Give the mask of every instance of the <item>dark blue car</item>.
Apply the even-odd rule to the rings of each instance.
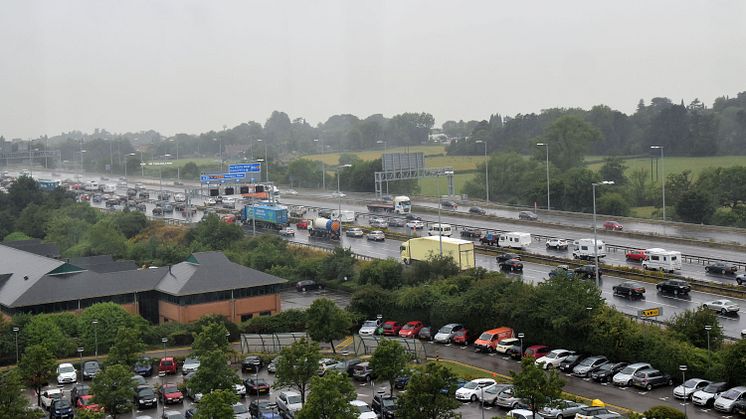
[[[153,368],[152,363],[150,358],[144,357],[135,364],[134,369],[134,373],[144,377],[148,377],[152,376],[153,372]]]

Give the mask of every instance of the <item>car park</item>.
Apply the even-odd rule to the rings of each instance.
[[[71,363],[60,363],[56,371],[57,377],[57,383],[61,385],[69,383],[73,383],[77,381],[77,371]]]
[[[637,262],[641,262],[647,259],[647,255],[644,250],[636,249],[632,249],[625,251],[625,259],[628,261]]]
[[[496,384],[496,380],[489,378],[478,378],[470,381],[460,388],[455,392],[455,398],[460,401],[464,402],[468,401],[475,402],[479,397],[478,393],[483,389],[488,386]]]
[[[538,215],[531,211],[520,211],[518,215],[518,218],[522,220],[527,220],[534,221],[538,220]]]
[[[517,259],[509,259],[509,260],[501,262],[498,265],[500,269],[504,271],[515,272],[523,272],[523,265],[521,261]]]
[[[568,241],[564,239],[555,238],[551,238],[546,241],[546,248],[548,249],[563,250],[567,250],[569,247],[569,243]]]
[[[576,413],[580,411],[583,407],[587,407],[587,405],[577,402],[569,400],[561,400],[548,406],[543,408],[538,412],[542,418],[553,419],[574,418]]]
[[[640,388],[644,388],[645,390],[649,391],[656,387],[668,385],[673,385],[673,380],[670,375],[667,374],[655,369],[645,369],[635,373],[633,377],[633,385]]]
[[[312,290],[323,289],[323,284],[321,284],[315,281],[311,280],[303,280],[296,283],[296,290],[299,292],[304,292]]]
[[[366,237],[368,241],[383,241],[385,240],[385,236],[383,232],[379,230],[375,230],[370,232],[369,232]]]
[[[101,371],[101,367],[98,361],[93,360],[91,361],[86,361],[83,366],[82,376],[84,380],[91,380]]]
[[[619,284],[612,287],[612,290],[615,295],[621,296],[629,298],[644,298],[645,288],[632,282],[623,282]]]
[[[622,224],[616,221],[605,221],[603,224],[603,228],[608,231],[622,231],[624,227],[623,226]]]
[[[459,323],[452,323],[445,325],[439,329],[438,333],[434,336],[433,340],[437,343],[450,343],[455,333],[464,328],[464,325]]]
[[[360,238],[364,236],[364,231],[360,228],[352,227],[354,228],[350,228],[346,229],[345,234],[348,237]]]
[[[572,375],[584,378],[590,376],[590,374],[602,365],[608,363],[608,359],[604,356],[591,356],[586,358],[573,368]]]
[[[562,361],[574,353],[574,352],[569,350],[563,349],[554,349],[545,355],[535,360],[535,364],[542,367],[544,369],[549,369],[558,368]]]
[[[691,378],[673,389],[673,396],[678,399],[689,400],[695,392],[703,389],[709,385],[711,381],[699,378]]]
[[[294,391],[289,391],[281,391],[277,394],[276,399],[276,403],[279,411],[283,416],[288,417],[288,416],[293,417],[302,407],[301,397],[300,394]]]
[[[352,400],[349,402],[359,413],[358,419],[377,419],[378,417],[377,415],[367,403],[361,400]]]
[[[739,401],[746,399],[746,386],[737,386],[739,387],[734,387],[720,394],[715,400],[713,404],[714,409],[721,412],[727,413],[731,413],[735,412],[734,405],[737,401]]]
[[[415,338],[424,326],[424,324],[420,321],[410,321],[403,326],[399,332],[399,336],[403,338]]]
[[[721,299],[707,302],[702,305],[706,309],[712,310],[724,315],[726,314],[737,313],[741,308],[730,300],[725,299]]]
[[[705,272],[709,273],[726,274],[735,274],[739,268],[735,265],[717,261],[719,262],[714,262],[710,264],[705,267]]]
[[[607,383],[611,381],[613,376],[625,368],[629,364],[626,362],[607,362],[599,367],[591,373],[590,378],[597,382],[603,383]]]
[[[674,279],[670,279],[661,282],[656,285],[657,292],[670,293],[676,295],[682,295],[687,294],[691,291],[691,287],[686,281]]]
[[[474,214],[482,215],[486,215],[486,210],[485,210],[482,208],[477,206],[473,206],[469,208],[468,212]]]
[[[712,382],[704,388],[693,393],[691,399],[693,404],[702,407],[710,407],[719,396],[722,393],[728,389],[728,384],[725,382]]]

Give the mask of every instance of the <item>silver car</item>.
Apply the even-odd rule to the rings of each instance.
[[[513,409],[520,408],[526,406],[522,399],[519,398],[514,395],[514,388],[511,384],[500,391],[497,395],[493,403],[493,405],[499,406],[508,409]]]
[[[716,300],[705,303],[703,305],[704,308],[718,312],[721,314],[737,313],[741,308],[730,300],[724,299],[720,300]]]
[[[444,326],[440,328],[437,334],[435,335],[433,340],[437,343],[450,343],[452,339],[459,330],[465,329],[463,324],[452,323]]]
[[[633,375],[640,370],[652,368],[651,364],[645,363],[635,363],[629,365],[622,370],[613,377],[612,381],[614,385],[621,386],[628,386],[632,385]]]
[[[543,408],[539,413],[542,418],[553,419],[574,418],[576,413],[580,411],[580,409],[588,406],[584,404],[569,400],[560,400],[552,405]]]
[[[487,405],[496,405],[495,402],[498,395],[501,391],[508,387],[510,387],[513,385],[505,384],[501,384],[493,384],[484,388],[484,389],[477,394],[478,398],[482,404]]]
[[[720,395],[715,401],[713,405],[715,410],[722,412],[729,413],[733,413],[735,409],[734,410],[734,405],[737,401],[741,401],[746,399],[746,387],[742,386],[738,386],[730,389],[720,394]]]

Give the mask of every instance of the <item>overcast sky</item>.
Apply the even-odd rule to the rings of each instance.
[[[197,133],[254,120],[263,123],[273,110],[286,111],[291,118],[304,117],[314,125],[337,113],[350,113],[363,117],[374,113],[431,112],[438,126],[448,119],[486,119],[491,112],[506,115],[539,111],[549,107],[589,107],[600,102],[628,113],[633,111],[639,99],[665,95],[677,102],[698,97],[709,106],[714,98],[746,90],[746,3],[742,1],[693,0],[543,1],[459,1],[447,0],[341,1],[106,0],[1,0],[0,5],[0,134],[10,138],[57,134],[63,131],[102,128],[115,132],[155,129],[169,135],[179,132]]]

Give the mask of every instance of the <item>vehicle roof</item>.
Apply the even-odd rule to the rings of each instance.
[[[527,347],[526,349],[533,349],[544,348],[548,346],[546,345],[538,344],[536,345],[532,345]]]
[[[365,401],[359,400],[351,400],[349,403],[354,406],[366,406],[368,405]]]
[[[74,368],[72,363],[61,363],[57,366],[60,367],[72,367]]]

